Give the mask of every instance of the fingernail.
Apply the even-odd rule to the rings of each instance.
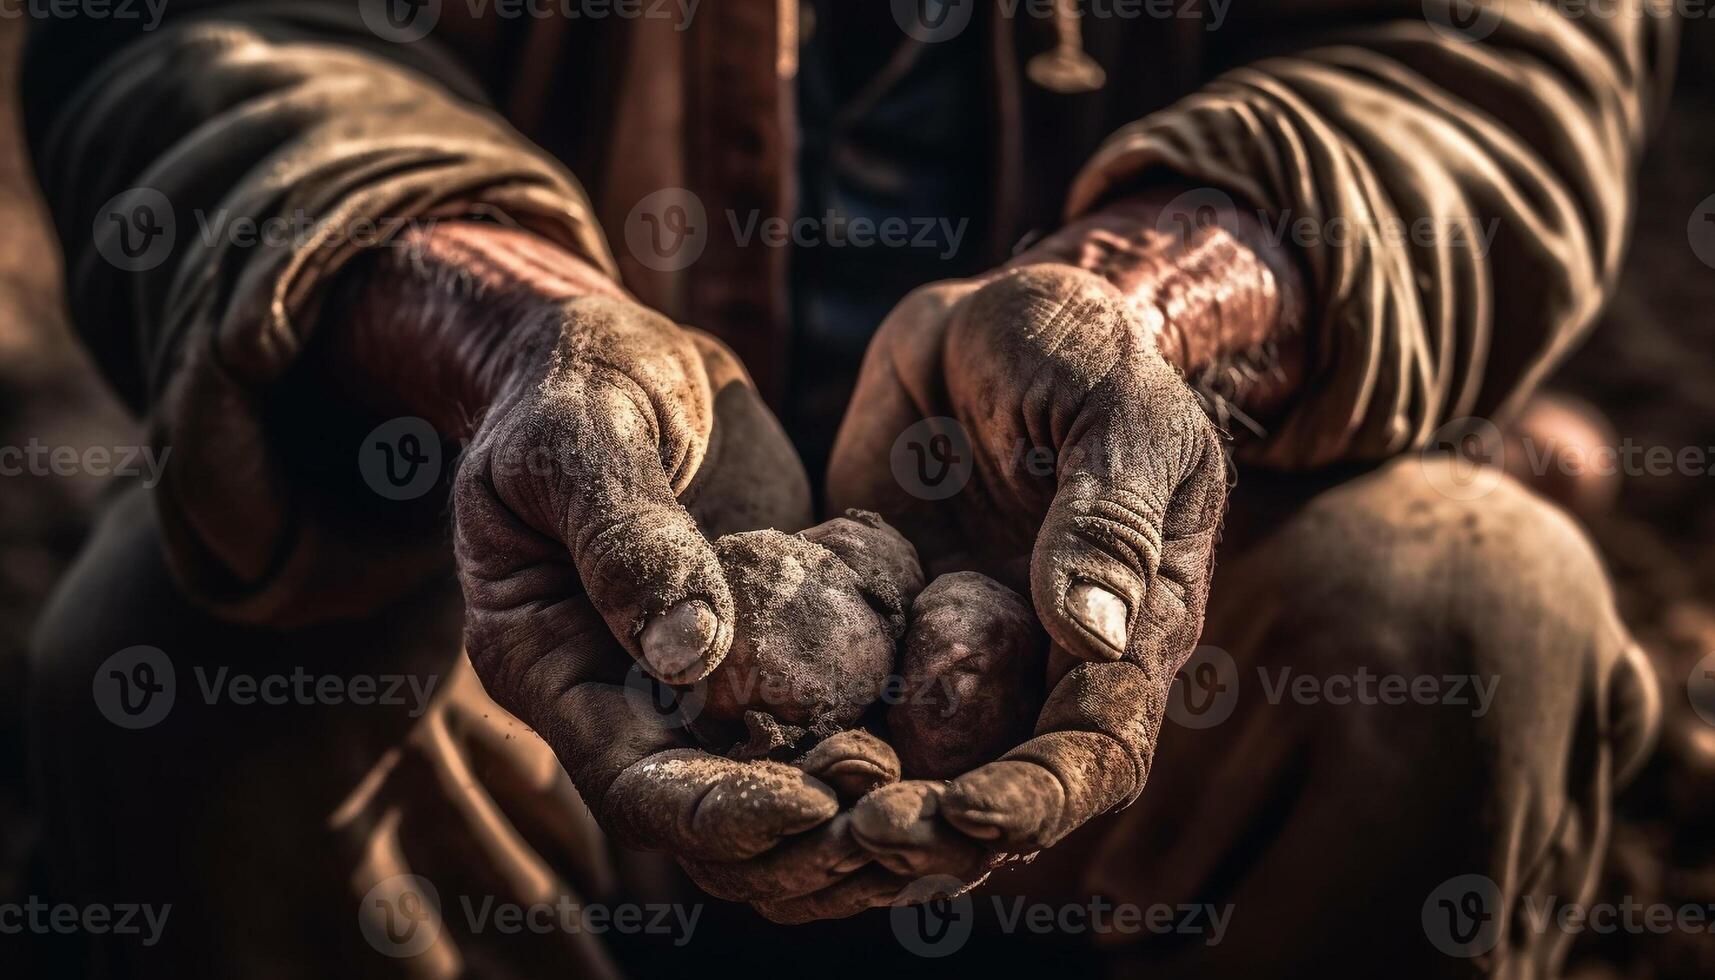
[[[712,608],[704,601],[695,599],[681,602],[648,623],[642,634],[640,642],[646,664],[657,678],[669,684],[700,680],[700,667],[717,633],[718,620]]]
[[[1075,582],[1067,591],[1066,606],[1071,616],[1086,629],[1104,641],[1116,655],[1123,653],[1126,647],[1128,610],[1124,601],[1111,591],[1087,582]]]

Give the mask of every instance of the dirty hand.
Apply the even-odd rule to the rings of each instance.
[[[972,881],[984,868],[971,846],[992,854],[1029,853],[1050,846],[1091,818],[1130,801],[1143,789],[1173,676],[1190,654],[1200,632],[1227,482],[1223,442],[1192,390],[1158,350],[1159,323],[1105,279],[1067,263],[1051,261],[1012,266],[982,280],[935,284],[909,295],[890,315],[872,344],[830,465],[831,503],[877,510],[915,541],[931,574],[971,567],[1027,589],[1052,643],[1047,696],[1032,739],[939,789],[903,782],[864,801],[852,815],[864,841],[900,872]],[[947,846],[930,822],[960,831],[964,843]]]
[[[367,272],[352,317],[351,363],[368,364],[384,389],[416,393],[408,407],[454,438],[470,435],[453,486],[455,557],[466,602],[466,642],[471,662],[492,697],[547,740],[603,829],[618,843],[719,866],[715,877],[733,891],[816,889],[837,880],[859,851],[833,818],[840,808],[834,789],[802,769],[772,762],[737,762],[698,750],[674,714],[661,712],[662,682],[690,684],[718,665],[732,640],[733,599],[707,537],[762,526],[797,527],[809,523],[808,486],[792,447],[730,352],[718,342],[643,308],[586,262],[526,232],[459,222],[422,231]],[[415,375],[398,365],[421,362]]]

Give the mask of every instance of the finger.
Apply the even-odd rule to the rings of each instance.
[[[549,656],[531,678],[533,690],[565,683],[564,693],[543,709],[540,693],[527,700],[538,707],[527,721],[548,741],[607,835],[620,845],[639,849],[665,850],[682,857],[724,861],[742,860],[763,852],[784,838],[813,829],[835,815],[839,807],[832,789],[793,767],[775,762],[738,762],[684,746],[684,728],[673,718],[659,716],[650,701],[630,686],[580,679],[570,651],[565,657]],[[600,626],[615,658],[624,657]]]
[[[831,788],[790,765],[769,761],[739,762],[688,748],[654,754],[624,770],[607,790],[602,806],[603,823],[623,846],[662,849],[693,860],[734,861],[754,857],[788,837],[807,831],[833,818],[840,807]]]
[[[913,880],[872,864],[826,888],[803,896],[778,900],[765,900],[754,903],[758,911],[771,922],[784,925],[795,925],[813,921],[846,918],[872,908],[892,905],[897,897]]]
[[[995,862],[995,854],[939,818],[941,798],[946,789],[943,783],[915,780],[879,788],[857,804],[851,815],[853,837],[888,870],[914,878],[929,875],[953,876],[965,882],[984,874]]]
[[[662,681],[682,685],[701,679],[721,661],[731,643],[733,610],[730,592],[712,547],[678,497],[699,471],[714,422],[713,399],[701,354],[687,333],[635,304],[600,298],[578,301],[570,310],[575,323],[540,391],[542,435],[564,480],[547,494],[559,511],[551,516],[593,604],[628,651]],[[526,499],[511,501],[529,511],[542,503],[517,490]],[[535,481],[501,481],[504,487],[531,487]]]
[[[1049,847],[1093,817],[1134,800],[1145,784],[1165,708],[1167,685],[1137,664],[1123,661],[1078,664],[1054,687],[1038,721],[1038,734],[999,760],[953,780],[941,801],[941,813],[953,827],[997,850],[1023,853]]]
[[[749,860],[734,862],[682,860],[681,864],[699,887],[715,897],[736,901],[793,898],[821,890],[835,884],[870,861],[872,856],[850,835],[850,814],[842,814],[801,837],[789,839]]]
[[[1126,655],[1136,631],[1179,601],[1173,590],[1189,583],[1173,581],[1162,595],[1153,593],[1166,542],[1179,532],[1183,506],[1196,505],[1210,535],[1219,511],[1203,515],[1208,455],[1219,452],[1214,430],[1193,394],[1157,350],[1153,334],[1119,292],[1104,279],[1069,266],[1042,263],[1008,271],[969,296],[951,313],[947,344],[964,356],[947,367],[948,394],[987,440],[1053,449],[1055,480],[1023,481],[1014,489],[1024,507],[1042,506],[1031,559],[1031,597],[1045,628],[1057,643],[1082,660],[1114,660]],[[1181,484],[1197,475],[1195,499],[1181,499]],[[997,383],[1012,389],[1014,396],[997,400],[992,390]]]
[[[1116,410],[1090,425],[1073,454],[1079,463],[1064,474],[1033,550],[1031,572],[1033,600],[1048,632],[1071,655],[1088,660],[1115,660],[1124,656],[1177,655],[1182,652],[1162,645],[1190,619],[1201,622],[1227,488],[1224,454],[1209,422],[1187,395],[1181,417],[1160,425],[1165,410],[1153,410],[1157,425],[1126,422],[1133,409]],[[1166,432],[1146,446],[1123,433],[1128,430]]]
[[[833,788],[843,803],[853,803],[878,787],[897,782],[901,774],[900,760],[888,744],[867,731],[853,729],[838,733],[820,742],[796,764],[801,770]]]
[[[900,482],[889,463],[897,441],[908,428],[940,413],[930,407],[937,404],[947,312],[978,286],[970,281],[948,281],[922,287],[905,296],[886,317],[869,344],[851,398],[832,447],[825,485],[830,512],[841,513],[856,508],[884,514],[926,556],[944,551],[941,540],[949,535],[944,523],[934,519],[939,506]]]

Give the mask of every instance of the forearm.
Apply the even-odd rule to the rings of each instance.
[[[65,251],[72,320],[117,388],[139,413],[155,412],[175,377],[202,354],[218,360],[228,382],[259,392],[284,376],[310,333],[311,312],[336,271],[379,239],[416,220],[498,214],[605,264],[606,249],[581,190],[560,164],[476,103],[480,96],[455,61],[435,45],[380,45],[349,3],[226,4],[174,4],[159,31],[137,32],[86,17],[34,27],[23,79],[31,148]]]
[[[481,413],[545,346],[557,338],[562,303],[587,295],[626,296],[625,290],[603,271],[569,251],[530,232],[481,221],[443,221],[413,227],[383,247],[372,249],[342,272],[323,311],[316,353],[336,392],[368,409],[384,415],[410,414],[425,418],[448,438],[468,436]]]
[[[1305,377],[1305,285],[1295,256],[1268,235],[1268,228],[1255,212],[1233,207],[1184,215],[1183,187],[1165,187],[1124,196],[1071,223],[1019,254],[1011,265],[1050,261],[1066,262],[1105,277],[1119,287],[1154,334],[1161,352],[1205,398],[1206,405],[1240,438],[1261,438],[1297,392]]]
[[[1508,416],[1593,323],[1619,265],[1630,216],[1632,170],[1673,60],[1675,19],[1660,5],[1620,0],[1606,16],[1581,16],[1553,4],[1482,4],[1478,18],[1456,3],[1266,1],[1237,8],[1216,39],[1211,65],[1237,64],[1186,97],[1117,131],[1088,161],[1068,195],[1068,213],[1081,215],[1163,172],[1253,206],[1302,253],[1314,307],[1308,323],[1309,377],[1266,441],[1248,448],[1246,459],[1289,470],[1383,458],[1426,445],[1450,418]]]

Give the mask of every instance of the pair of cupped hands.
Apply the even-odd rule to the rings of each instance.
[[[1222,442],[1191,389],[1158,350],[1159,324],[1105,279],[1064,262],[1025,255],[983,278],[929,284],[903,299],[874,336],[834,449],[827,483],[829,512],[877,511],[916,545],[928,573],[974,568],[1027,593],[1051,641],[1043,705],[1032,737],[995,760],[948,781],[900,781],[900,763],[882,739],[859,731],[832,737],[794,764],[720,757],[639,704],[640,679],[685,688],[717,669],[734,639],[734,597],[710,542],[721,534],[767,526],[793,532],[813,522],[802,464],[733,354],[716,339],[645,308],[583,261],[524,232],[475,223],[442,223],[415,246],[414,267],[447,263],[465,287],[408,315],[396,291],[378,290],[367,301],[376,320],[431,322],[421,346],[470,365],[452,382],[472,430],[453,487],[456,559],[467,606],[467,652],[490,694],[547,740],[605,831],[620,845],[671,852],[700,886],[718,897],[750,902],[775,922],[807,921],[941,896],[978,883],[1005,860],[1035,853],[1143,790],[1172,681],[1199,636],[1227,481]],[[950,496],[919,481],[897,450],[908,430],[963,482]]]

